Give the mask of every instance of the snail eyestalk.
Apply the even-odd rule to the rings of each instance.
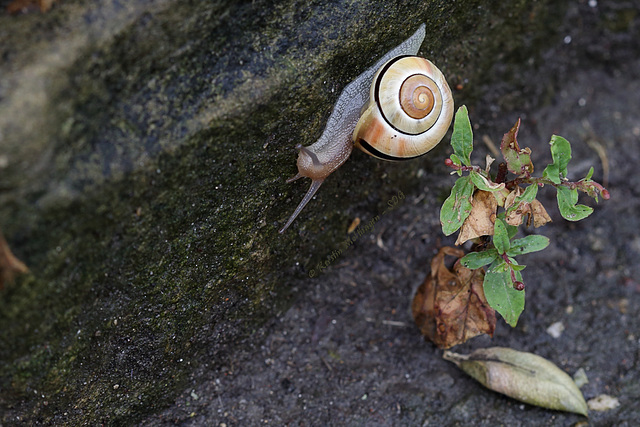
[[[314,166],[318,167],[322,166],[322,164],[319,160],[316,154],[312,151],[305,147],[300,144],[296,147],[299,151],[301,151],[310,157],[314,165]]]
[[[423,23],[412,36],[388,52],[376,63],[344,88],[335,105],[322,134],[316,142],[306,148],[298,144],[297,174],[286,182],[303,177],[311,178],[312,182],[310,189],[280,232],[284,232],[317,191],[323,181],[347,160],[355,145],[368,154],[381,159],[394,161],[407,160],[423,155],[439,143],[446,133],[453,118],[453,98],[449,87],[441,71],[428,60],[416,56],[426,35],[426,27]],[[399,103],[401,97],[404,103]]]
[[[293,213],[287,222],[279,231],[281,235],[293,222],[302,210],[306,205],[313,197],[320,187],[324,180],[313,180],[310,187],[305,196]],[[293,180],[299,178],[299,174],[289,180]]]

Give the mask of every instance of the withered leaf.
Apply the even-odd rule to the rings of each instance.
[[[516,187],[507,197],[505,201],[506,215],[506,223],[513,226],[520,226],[526,217],[526,225],[530,227],[532,219],[535,227],[539,227],[551,221],[551,219],[543,205],[536,199],[530,201],[526,200],[521,200],[521,196],[523,195],[523,191],[521,187]]]
[[[539,227],[547,223],[552,221],[551,218],[542,204],[538,200],[533,200],[531,204],[531,215],[533,218],[534,227],[538,228]]]
[[[412,303],[412,311],[414,319],[422,334],[440,348],[446,349],[466,341],[480,334],[487,334],[492,335],[495,329],[496,319],[495,311],[489,306],[484,295],[483,287],[484,269],[471,270],[462,266],[459,260],[464,254],[462,250],[451,247],[443,247],[431,261],[431,272],[417,291]],[[458,258],[451,271],[445,265],[445,255],[454,256]]]
[[[28,269],[25,264],[15,257],[11,251],[1,231],[0,232],[0,290],[3,289],[5,282],[12,282],[16,275],[28,272]]]
[[[467,356],[446,351],[442,357],[454,363],[464,371],[483,385],[490,389],[526,403],[552,409],[572,412],[588,416],[587,404],[580,390],[570,376],[551,362],[534,354],[501,347],[494,347],[476,350]]]
[[[527,175],[533,173],[533,165],[530,158],[531,150],[528,148],[520,149],[517,139],[517,135],[521,121],[520,118],[508,133],[504,134],[501,144],[501,151],[507,164],[508,170],[517,175]]]
[[[474,194],[471,201],[472,207],[470,214],[463,223],[456,241],[454,245],[460,245],[468,240],[485,235],[493,235],[497,206],[497,202],[492,192],[477,190]]]
[[[35,10],[39,10],[42,12],[47,12],[57,0],[14,0],[6,6],[7,12],[11,14],[16,14],[29,12]]]

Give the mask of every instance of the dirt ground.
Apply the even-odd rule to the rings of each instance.
[[[605,182],[613,197],[598,204],[581,195],[581,202],[595,207],[594,215],[579,223],[569,223],[561,219],[554,204],[555,192],[547,187],[540,192],[554,222],[534,232],[550,237],[550,248],[523,258],[527,303],[517,328],[510,328],[500,318],[494,338],[480,337],[453,350],[463,353],[486,346],[506,346],[544,356],[571,374],[583,367],[590,382],[581,388],[587,401],[603,393],[619,398],[620,407],[605,412],[590,411],[590,425],[634,426],[640,417],[637,403],[640,399],[640,265],[635,257],[640,257],[640,177],[635,166],[640,160],[640,65],[639,50],[640,5],[628,1],[608,5],[592,0],[576,2],[569,10],[556,42],[531,68],[521,67],[523,88],[499,88],[469,110],[478,145],[472,159],[481,164],[488,149],[480,140],[485,134],[496,143],[520,115],[523,119],[519,144],[531,147],[538,174],[550,160],[547,143],[554,132],[572,141],[573,159],[568,168],[573,179],[583,178],[592,164],[595,168],[594,179]],[[228,366],[213,372],[203,372],[169,410],[146,419],[145,425],[366,425],[574,425],[586,422],[585,417],[528,406],[485,389],[441,357],[442,352],[423,340],[408,313],[413,291],[426,277],[430,259],[441,245],[454,243],[452,238],[440,238],[437,205],[442,189],[424,188],[422,193],[410,192],[395,211],[382,215],[373,232],[366,235],[320,275],[308,281],[292,308],[256,332],[247,346]],[[551,337],[546,328],[559,321],[565,328],[560,338]],[[440,173],[449,185],[454,183],[440,164],[427,173]],[[543,105],[532,105],[526,100],[530,94],[543,98]],[[354,212],[365,220],[372,212]]]

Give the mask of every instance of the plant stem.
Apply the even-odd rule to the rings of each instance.
[[[509,268],[511,277],[512,285],[516,290],[520,291],[524,290],[525,286],[523,282],[517,280],[514,269],[511,266],[512,264],[505,252],[501,256]]]
[[[456,165],[449,159],[445,159],[445,165],[457,171],[474,171],[482,175],[490,181],[497,184],[504,183],[506,188],[512,189],[522,184],[536,185],[541,186],[548,185],[556,187],[563,186],[573,189],[577,189],[587,194],[592,197],[596,197],[598,193],[606,200],[610,199],[610,194],[606,188],[600,184],[594,181],[580,181],[574,182],[568,181],[564,181],[557,185],[548,178],[538,177],[533,177],[529,176],[519,177],[509,181],[505,181],[507,171],[506,164],[502,163],[499,166],[498,174],[494,182],[488,174],[488,173],[478,166],[472,166]]]

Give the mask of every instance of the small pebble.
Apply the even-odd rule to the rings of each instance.
[[[565,328],[562,322],[555,322],[546,329],[546,332],[554,338],[559,338],[562,334]]]

